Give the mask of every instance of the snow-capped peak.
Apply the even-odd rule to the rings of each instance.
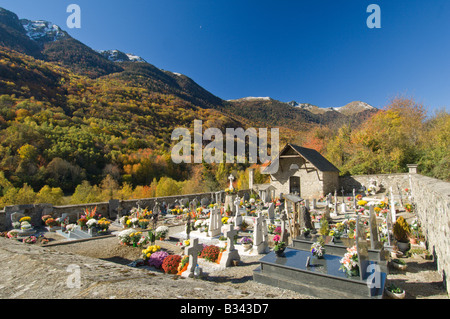
[[[227,101],[243,101],[260,100],[269,101],[272,99],[269,97],[253,97],[249,96],[251,97],[246,97],[238,99],[230,100]]]
[[[104,56],[106,58],[110,61],[115,62],[146,62],[144,59],[136,55],[128,53],[123,53],[122,51],[116,50],[98,50],[97,52]]]
[[[27,36],[31,39],[35,41],[43,40],[45,41],[52,42],[58,40],[67,36],[67,33],[58,26],[48,21],[41,20],[33,21],[25,19],[21,19],[20,21],[25,29]]]

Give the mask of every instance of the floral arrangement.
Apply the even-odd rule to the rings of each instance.
[[[75,224],[70,224],[66,226],[65,230],[66,232],[73,231],[76,229],[77,225]]]
[[[229,219],[230,218],[226,216],[221,219],[222,223],[223,224],[227,224]]]
[[[164,260],[162,264],[162,268],[166,274],[176,274],[178,270],[178,267],[181,261],[182,257],[179,255],[168,255]]]
[[[35,236],[30,236],[28,237],[23,239],[23,243],[29,244],[33,244],[36,243],[37,239]]]
[[[236,190],[233,188],[234,189],[226,188],[225,191],[226,194],[231,195],[236,194]]]
[[[188,255],[184,255],[186,256],[183,256],[181,260],[177,270],[179,274],[182,271],[186,264],[188,264],[189,260],[189,256]]]
[[[137,232],[133,229],[127,229],[122,231],[116,236],[119,238],[119,242],[124,245],[128,245],[133,244],[131,234],[135,234]]]
[[[151,255],[148,260],[149,267],[150,266],[152,266],[158,269],[161,268],[162,265],[164,261],[169,255],[170,254],[165,251],[158,251],[156,252],[151,254]]]
[[[32,228],[32,226],[28,221],[25,221],[21,222],[20,228],[23,230],[27,230]]]
[[[98,227],[102,230],[100,231],[106,232],[108,230],[111,223],[111,222],[106,219],[107,218],[100,218],[102,219],[98,220]]]
[[[362,200],[363,196],[361,194],[357,194],[359,195],[356,195],[356,199],[358,200]]]
[[[142,256],[144,260],[148,260],[153,253],[155,253],[161,249],[162,248],[158,245],[153,245],[146,248],[147,249],[142,250]]]
[[[312,255],[317,257],[319,258],[323,258],[324,254],[325,254],[325,250],[323,246],[323,243],[319,242],[312,243],[310,251]]]
[[[84,216],[87,220],[94,219],[96,214],[97,208],[96,206],[94,209],[90,210],[87,207],[84,211]]]
[[[88,220],[84,217],[81,217],[81,218],[77,220],[77,222],[78,226],[83,227],[81,228],[85,227]]]
[[[347,248],[347,252],[341,260],[340,259],[341,267],[338,269],[342,270],[348,274],[352,276],[355,276],[359,274],[359,271],[358,258],[356,246],[354,246],[350,248]]]
[[[156,228],[155,233],[156,238],[166,238],[169,232],[169,228],[166,226],[158,226],[160,227]]]
[[[52,218],[48,218],[48,220],[47,218],[45,222],[46,226],[47,226],[51,227],[58,226],[58,221],[56,219]]]
[[[31,217],[27,216],[23,217],[19,220],[20,223],[25,222],[31,223]]]
[[[7,237],[11,239],[12,238],[16,238],[18,236],[18,232],[20,232],[16,229],[12,229],[14,230],[10,230],[7,234]]]
[[[281,239],[280,235],[275,235],[273,239],[274,243],[274,251],[277,251],[282,250],[286,247],[286,243],[281,241]]]
[[[253,244],[253,240],[249,237],[245,236],[246,237],[242,237],[239,241],[239,243],[244,244]]]
[[[359,200],[357,203],[358,206],[362,207],[366,206],[368,202],[364,200]]]
[[[141,218],[143,219],[139,219],[138,222],[140,228],[145,229],[147,228],[150,223],[150,220],[149,219]]]
[[[405,209],[407,212],[411,212],[412,210],[412,205],[408,203],[407,203],[404,208],[405,208]]]
[[[20,229],[21,225],[21,223],[19,222],[13,222],[12,225],[13,228],[16,229]]]
[[[273,234],[276,227],[274,224],[269,224],[267,225],[268,231],[269,234]]]
[[[278,226],[274,229],[273,233],[276,235],[281,235],[282,231],[280,226]]]
[[[44,223],[45,223],[47,219],[52,218],[52,216],[50,215],[43,215],[45,216],[41,216],[43,217],[41,218]]]
[[[208,245],[210,246],[206,246],[202,251],[200,255],[200,257],[212,262],[215,262],[218,258],[220,251],[219,247],[218,247],[214,245]]]

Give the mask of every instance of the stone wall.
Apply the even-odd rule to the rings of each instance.
[[[58,206],[53,206],[49,204],[40,204],[22,205],[8,206],[2,211],[0,211],[0,231],[5,231],[12,228],[10,216],[15,212],[20,212],[32,218],[32,225],[42,225],[41,217],[47,214],[51,214],[56,217],[59,217],[63,214],[67,214],[69,218],[69,222],[74,223],[85,209],[92,209],[97,207],[97,213],[104,217],[114,220],[119,212],[123,214],[128,212],[139,204],[143,208],[147,207],[151,210],[154,206],[156,201],[161,204],[164,202],[169,205],[180,199],[186,198],[190,201],[196,198],[200,202],[202,198],[207,198],[215,202],[215,196],[216,192],[205,193],[184,195],[142,199],[126,200],[125,201],[113,200],[106,202],[74,205]],[[241,190],[237,194],[241,197],[250,190]],[[222,202],[225,200],[225,194],[222,190],[221,198]]]
[[[381,192],[388,192],[391,186],[395,194],[398,194],[397,187],[398,186],[400,190],[408,188],[412,188],[409,181],[409,173],[400,173],[396,174],[384,174],[364,175],[342,176],[339,177],[339,185],[338,194],[343,187],[346,194],[351,194],[353,189],[359,190],[364,186],[367,188],[371,183],[372,179],[373,180],[377,181],[381,187]]]
[[[450,212],[450,183],[417,174],[411,174],[411,190],[414,202],[416,206],[416,213],[424,231],[426,236],[429,251],[433,253],[436,258],[438,270],[441,273],[448,292],[450,292]]]

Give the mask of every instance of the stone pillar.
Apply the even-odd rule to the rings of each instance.
[[[407,166],[409,170],[409,174],[417,174],[417,170],[418,164],[407,164]]]

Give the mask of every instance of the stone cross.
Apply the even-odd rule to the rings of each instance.
[[[395,205],[394,196],[392,187],[390,187],[390,200],[391,218],[392,222],[395,223],[397,218],[396,219],[396,214]]]
[[[228,224],[228,225],[224,226],[226,227],[225,233],[224,231],[224,236],[227,237],[227,246],[226,250],[222,253],[222,256],[220,260],[220,266],[229,267],[231,264],[233,260],[240,260],[239,252],[235,249],[234,244],[234,239],[238,232],[239,231],[235,230],[233,225]]]
[[[353,207],[355,211],[357,207],[356,193],[355,189],[353,189]]]
[[[259,254],[263,253],[266,250],[267,246],[267,236],[265,236],[264,231],[264,219],[261,212],[258,212],[258,216],[255,220],[253,239],[254,244],[254,248],[257,252]]]
[[[185,255],[189,255],[189,264],[186,270],[180,275],[183,277],[193,277],[194,275],[194,271],[197,264],[198,258],[198,253],[200,253],[203,249],[203,245],[199,244],[198,242],[198,238],[193,238],[190,242],[189,246],[185,248]]]
[[[220,235],[221,231],[221,228],[222,224],[220,212],[217,208],[213,208],[210,212],[210,220],[209,225],[208,236],[213,237]]]
[[[281,241],[287,243],[288,239],[288,235],[286,229],[286,219],[287,221],[286,213],[282,213],[280,217],[281,225]]]
[[[232,190],[234,189],[232,184],[234,179],[235,179],[233,175],[231,173],[230,176],[227,178],[230,180],[230,184],[229,189]]]
[[[329,206],[331,203],[331,197],[332,197],[331,193],[329,193],[326,198],[326,206]]]

